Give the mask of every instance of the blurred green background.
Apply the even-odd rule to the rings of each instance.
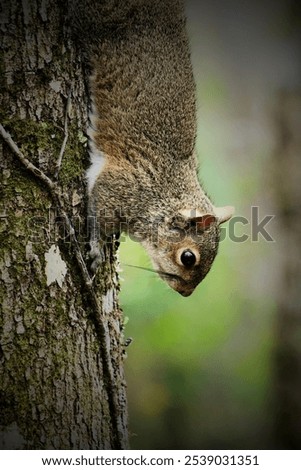
[[[151,267],[149,259],[140,245],[129,240],[121,242],[120,257],[122,272],[121,302],[127,322],[125,334],[133,338],[126,363],[131,440],[133,449],[274,448],[275,410],[276,406],[274,356],[276,341],[277,294],[280,283],[280,233],[276,217],[266,227],[275,241],[269,243],[259,236],[259,241],[233,242],[228,237],[221,242],[218,256],[208,276],[188,299],[171,290],[153,273],[125,266],[129,264]],[[186,2],[192,57],[197,87],[198,109],[198,127],[197,150],[200,163],[200,176],[206,189],[216,205],[234,204],[237,214],[250,220],[251,206],[258,206],[261,218],[268,214],[277,214],[273,161],[277,138],[274,116],[279,89],[297,87],[300,69],[293,10],[295,2],[251,2],[228,0],[224,2]],[[250,225],[237,224],[235,234],[251,233]]]

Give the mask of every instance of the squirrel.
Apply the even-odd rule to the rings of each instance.
[[[168,285],[183,296],[189,296],[210,270],[218,249],[220,231],[219,226],[233,215],[234,208],[230,206],[215,208],[198,180],[198,167],[195,149],[196,131],[196,96],[183,2],[179,0],[132,0],[125,2],[110,0],[71,0],[71,20],[74,33],[87,62],[90,75],[90,106],[88,135],[91,165],[87,172],[88,204],[88,215],[91,239],[90,244],[91,269],[94,273],[101,262],[101,246],[110,235],[125,232],[144,246],[150,256],[155,270]]]

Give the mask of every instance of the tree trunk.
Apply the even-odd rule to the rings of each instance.
[[[1,56],[2,62],[1,85],[2,102],[0,122],[26,158],[52,180],[47,186],[36,169],[26,168],[18,158],[17,151],[0,137],[1,197],[0,220],[0,289],[1,303],[0,332],[0,448],[51,449],[107,449],[127,447],[127,419],[125,385],[123,367],[123,321],[117,298],[119,286],[116,271],[115,246],[111,245],[105,248],[105,261],[92,286],[83,261],[86,241],[86,209],[84,172],[87,162],[86,139],[83,134],[87,120],[87,87],[80,58],[68,27],[66,2],[45,0],[1,0]],[[61,152],[62,160],[57,185],[55,181],[56,166]],[[73,234],[69,221],[76,230]]]
[[[301,196],[301,166],[300,159],[301,137],[300,133],[301,111],[301,89],[297,90],[282,90],[278,97],[277,124],[278,145],[276,151],[275,166],[277,170],[276,187],[279,226],[282,238],[279,247],[281,259],[281,285],[278,308],[276,361],[277,419],[276,428],[279,448],[300,449],[301,443],[301,322],[301,268],[300,257],[301,235],[301,208],[300,204]]]

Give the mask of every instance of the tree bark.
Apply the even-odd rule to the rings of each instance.
[[[0,294],[1,306],[0,329],[0,448],[51,449],[113,449],[127,447],[127,417],[125,383],[123,368],[124,350],[122,313],[118,303],[119,282],[116,272],[116,247],[112,244],[105,247],[105,261],[92,285],[84,260],[86,237],[86,206],[84,172],[87,162],[86,140],[84,133],[87,121],[87,85],[80,57],[68,26],[66,2],[45,0],[1,0],[1,100],[0,121],[22,153],[35,167],[32,171],[24,166],[9,143],[0,137],[1,200],[0,217]],[[57,183],[55,176],[60,153],[62,160]],[[49,178],[53,188],[46,184],[36,168]]]

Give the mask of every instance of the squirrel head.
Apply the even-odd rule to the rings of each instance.
[[[165,220],[156,226],[152,239],[147,238],[142,243],[148,251],[156,271],[165,282],[173,289],[185,297],[189,296],[203,279],[209,271],[217,253],[220,234],[219,225],[231,218],[234,212],[234,208],[229,206],[218,208],[213,208],[212,213],[203,213],[198,210],[188,209],[182,210],[178,214],[167,221]]]

